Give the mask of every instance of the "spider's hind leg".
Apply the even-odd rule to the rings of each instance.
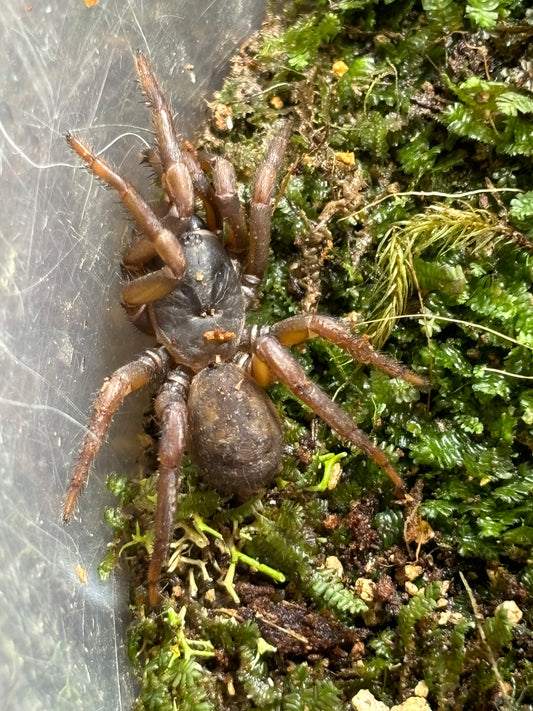
[[[299,364],[284,346],[274,337],[270,335],[261,337],[253,347],[254,353],[276,378],[282,382],[302,401],[343,438],[362,451],[376,462],[386,473],[395,487],[395,492],[398,497],[405,497],[405,484],[396,469],[382,450],[372,442],[370,438],[356,426],[347,413],[335,404],[324,391],[309,378]]]
[[[426,378],[417,374],[392,357],[378,351],[373,348],[367,336],[355,333],[351,330],[341,321],[332,317],[311,313],[297,315],[276,323],[271,330],[272,334],[284,345],[288,346],[300,344],[307,340],[318,336],[336,345],[348,353],[355,361],[372,366],[379,369],[394,378],[400,378],[424,392],[430,389],[430,383]]]
[[[156,606],[158,599],[158,584],[162,568],[168,556],[169,545],[175,525],[176,499],[180,484],[181,462],[186,443],[188,424],[186,393],[190,379],[184,371],[176,370],[171,372],[161,389],[155,401],[155,408],[161,427],[161,433],[159,449],[159,473],[155,519],[155,537],[154,548],[148,571],[149,601],[151,606]]]

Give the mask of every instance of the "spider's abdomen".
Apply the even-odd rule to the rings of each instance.
[[[245,303],[238,275],[226,251],[214,233],[200,229],[184,234],[181,239],[186,263],[184,277],[173,292],[153,304],[153,311],[157,338],[178,362],[198,371],[210,364],[230,359],[236,351],[243,330],[245,314]]]
[[[283,429],[278,413],[265,392],[239,367],[229,362],[200,371],[192,380],[188,398],[189,426],[189,450],[203,477],[210,486],[225,493],[237,493],[242,498],[248,497],[270,482],[280,470],[283,451]]]

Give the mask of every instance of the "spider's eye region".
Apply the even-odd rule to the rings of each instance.
[[[182,240],[184,245],[191,246],[198,246],[202,244],[203,238],[202,234],[198,232],[188,232],[183,236]]]

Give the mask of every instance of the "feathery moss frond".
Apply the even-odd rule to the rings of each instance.
[[[494,249],[509,231],[500,224],[495,216],[487,210],[477,209],[467,205],[460,209],[445,205],[436,204],[407,220],[402,221],[389,230],[378,246],[376,258],[376,272],[379,276],[373,291],[380,296],[374,311],[375,318],[382,319],[372,330],[373,340],[379,347],[386,341],[394,325],[395,319],[406,312],[407,302],[417,285],[424,285],[429,290],[457,291],[464,283],[464,277],[458,267],[445,264],[446,255],[452,252],[467,252],[472,256],[479,252]],[[422,261],[421,256],[431,250],[431,261]],[[442,282],[433,276],[440,272]]]

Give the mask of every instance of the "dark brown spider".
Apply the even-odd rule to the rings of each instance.
[[[404,483],[387,457],[316,384],[312,382],[286,348],[319,335],[340,347],[360,362],[373,364],[393,377],[400,377],[425,390],[428,382],[394,360],[373,350],[366,338],[350,332],[338,319],[314,314],[294,316],[269,327],[245,326],[245,312],[253,304],[266,267],[270,240],[271,199],[277,174],[289,140],[290,124],[284,123],[270,144],[255,177],[248,220],[237,196],[233,166],[222,157],[196,155],[192,150],[180,146],[169,108],[145,56],[136,54],[136,71],[151,108],[157,144],[150,161],[160,176],[166,199],[157,214],[130,185],[77,138],[67,135],[68,144],[86,161],[92,171],[119,192],[120,198],[134,218],[140,234],[123,254],[123,264],[129,277],[122,289],[122,302],[133,324],[154,336],[160,347],[145,351],[106,380],[95,401],[93,412],[63,505],[63,519],[68,522],[112,418],[125,396],[156,378],[164,379],[154,404],[161,427],[158,492],[155,520],[155,543],[148,574],[150,604],[157,604],[159,577],[167,556],[174,525],[182,455],[188,449],[207,483],[222,491],[247,497],[269,483],[280,470],[283,448],[283,430],[278,414],[262,388],[278,378],[343,438],[375,460],[387,473],[400,496],[404,494]],[[204,203],[206,224],[195,213],[195,197]],[[225,224],[225,243],[220,237]],[[212,175],[212,184],[203,169]]]

